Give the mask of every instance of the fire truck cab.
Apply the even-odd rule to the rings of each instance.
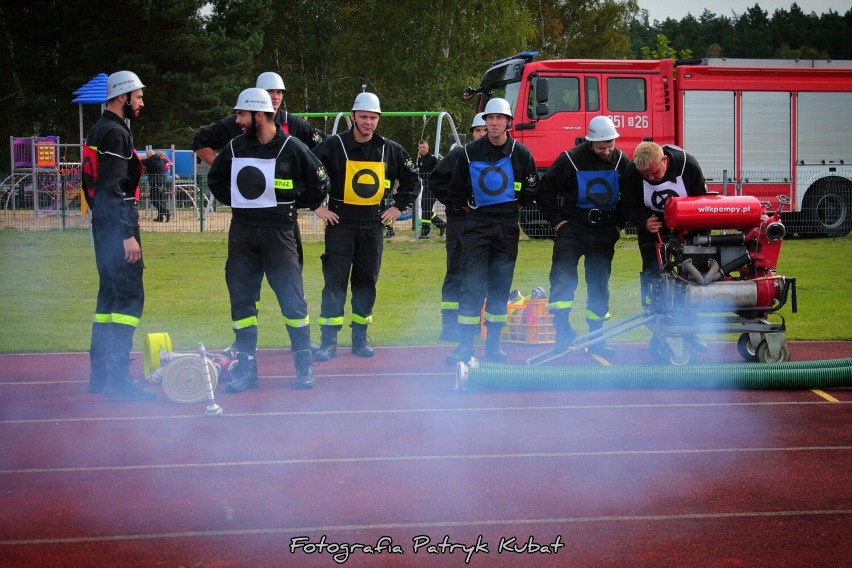
[[[526,52],[495,62],[483,76],[479,88],[465,90],[466,99],[477,95],[478,112],[492,96],[508,99],[515,114],[510,134],[530,148],[540,170],[545,171],[559,154],[580,141],[592,116],[609,115],[619,130],[618,146],[631,157],[638,142],[646,140],[679,145],[698,158],[710,190],[729,195],[754,195],[776,210],[789,200],[784,217],[789,231],[811,236],[843,236],[852,228],[852,61],[704,59],[676,64],[671,60],[536,60],[537,52]],[[521,227],[529,237],[551,237],[553,231],[534,210],[522,211]]]

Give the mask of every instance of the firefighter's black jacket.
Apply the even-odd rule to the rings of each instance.
[[[107,109],[88,133],[85,146],[96,149],[97,163],[84,164],[84,184],[87,193],[93,192],[92,213],[94,222],[103,227],[108,227],[119,232],[122,239],[133,237],[138,229],[138,214],[136,210],[136,203],[141,172],[141,162],[135,152],[132,135],[125,121]]]

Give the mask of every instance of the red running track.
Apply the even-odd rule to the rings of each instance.
[[[200,567],[355,566],[628,566],[633,567],[848,566],[852,553],[852,393],[849,389],[783,391],[659,390],[531,392],[454,392],[454,370],[442,363],[450,347],[378,348],[374,359],[358,359],[343,349],[337,359],[314,367],[318,385],[311,391],[294,390],[292,361],[287,351],[260,353],[261,389],[240,394],[216,393],[225,415],[205,418],[206,404],[174,404],[159,390],[156,402],[115,402],[85,392],[88,364],[85,354],[2,355],[0,363],[0,566],[196,566]],[[794,360],[850,357],[852,343],[793,343]],[[623,344],[614,363],[651,363],[645,346]],[[712,343],[704,361],[739,361],[735,346]],[[522,363],[536,348],[509,346],[512,362]],[[585,353],[567,356],[560,364],[601,364]]]

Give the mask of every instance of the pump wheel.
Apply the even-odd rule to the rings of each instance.
[[[756,351],[755,346],[751,343],[750,338],[748,333],[742,333],[737,342],[737,348],[739,353],[744,360],[751,361],[756,360]]]
[[[651,355],[655,362],[663,364],[668,363],[677,366],[682,366],[688,364],[692,358],[692,354],[687,345],[684,345],[680,356],[676,355],[669,345],[655,335],[651,339],[649,343],[649,348]]]
[[[683,348],[683,353],[679,356],[675,354],[675,352],[670,349],[671,348],[667,349],[668,353],[668,358],[670,363],[675,366],[683,366],[688,364],[691,360],[692,355],[690,350],[685,344]]]
[[[661,340],[655,335],[649,340],[649,351],[652,358],[656,363],[668,363],[667,349]]]
[[[755,351],[755,358],[758,362],[769,363],[788,362],[790,359],[790,350],[788,344],[782,341],[779,353],[777,357],[773,357],[770,355],[768,343],[764,340],[759,343]]]

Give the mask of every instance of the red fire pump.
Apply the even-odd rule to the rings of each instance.
[[[785,323],[783,317],[776,313],[790,299],[793,314],[797,311],[795,279],[777,275],[776,268],[786,230],[780,219],[781,211],[769,212],[769,205],[752,196],[725,196],[710,194],[702,196],[669,198],[664,207],[664,220],[671,234],[657,244],[659,272],[641,275],[643,312],[606,326],[600,330],[579,338],[565,352],[555,355],[540,354],[528,359],[527,364],[540,364],[644,325],[654,333],[649,345],[655,360],[679,365],[687,364],[698,350],[706,348],[699,335],[739,333],[738,350],[743,359],[762,362],[787,362],[791,354],[785,340]],[[782,207],[790,203],[786,196],[779,196]],[[780,321],[769,321],[770,314],[775,314]]]
[[[695,335],[741,332],[737,347],[744,358],[766,362],[784,362],[790,359],[789,348],[784,340],[785,323],[782,316],[779,323],[769,323],[768,316],[783,307],[791,293],[792,311],[796,313],[795,279],[777,275],[776,268],[786,230],[780,219],[780,211],[772,212],[754,196],[725,196],[710,194],[706,196],[670,198],[664,206],[665,225],[672,233],[658,244],[660,269],[658,277],[645,277],[647,294],[642,295],[653,317],[651,347],[657,357],[680,365],[690,359],[690,346],[696,346]],[[731,311],[734,315],[719,315]],[[781,202],[789,202],[784,195]]]

